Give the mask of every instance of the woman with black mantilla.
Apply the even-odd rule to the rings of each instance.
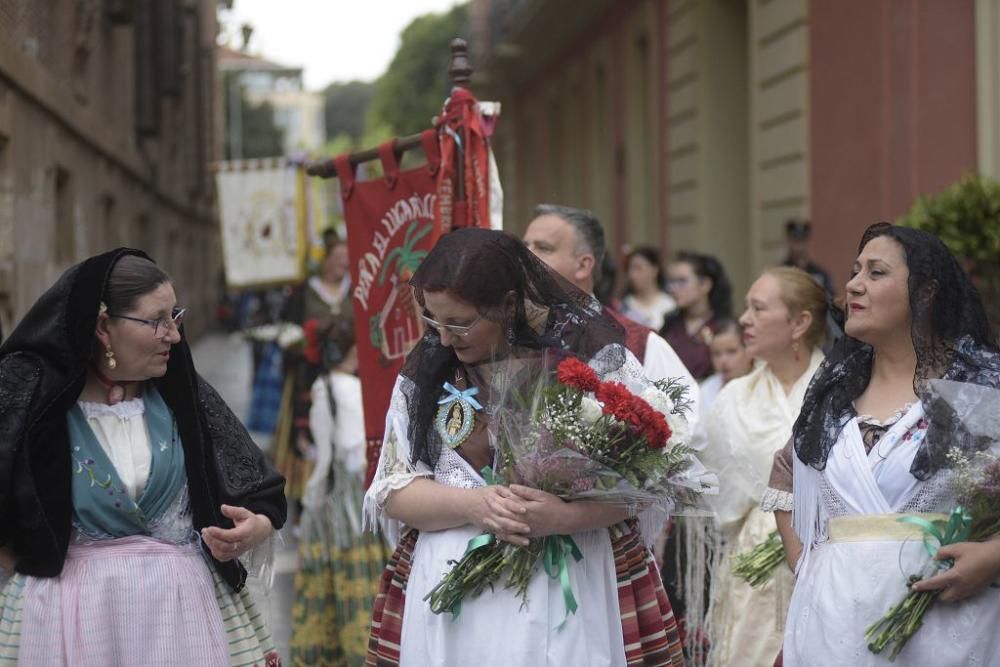
[[[776,459],[774,468],[792,468],[793,513],[778,522],[790,562],[797,563],[796,582],[784,635],[784,665],[888,665],[888,655],[868,652],[865,630],[907,595],[908,575],[920,572],[929,558],[919,532],[908,533],[900,516],[948,513],[957,505],[949,449],[960,448],[969,456],[978,445],[963,435],[962,425],[935,408],[935,378],[964,383],[965,390],[985,393],[1000,388],[1000,352],[977,293],[943,243],[927,232],[880,223],[865,230],[846,290],[848,315],[844,337],[834,347],[809,388],[793,433],[792,443]],[[952,568],[913,584],[914,590],[938,590],[941,594],[899,656],[899,664],[930,664],[944,666],[1000,664],[1000,591],[989,586],[1000,574],[1000,537],[980,542],[965,541],[940,548],[936,559],[955,559]],[[771,486],[787,476],[772,471]]]
[[[662,523],[662,515],[651,520],[630,518],[626,509],[602,504],[563,501],[552,495],[523,487],[486,485],[479,471],[495,462],[486,427],[495,408],[490,395],[490,378],[496,360],[523,365],[527,373],[541,373],[540,356],[572,354],[589,363],[605,380],[614,379],[636,388],[645,382],[640,364],[624,347],[624,333],[593,298],[574,289],[533,256],[520,241],[502,232],[466,228],[444,235],[410,280],[429,330],[407,360],[394,388],[378,470],[364,502],[367,522],[379,519],[389,539],[399,543],[386,571],[373,616],[368,662],[373,664],[584,665],[683,665],[674,618],[648,548]],[[485,531],[517,545],[551,534],[571,534],[584,555],[568,569],[579,608],[556,630],[565,613],[560,585],[538,572],[528,588],[526,608],[513,591],[500,587],[463,601],[460,615],[434,615],[423,598],[447,570],[449,561],[460,558],[470,539]],[[447,429],[452,404],[461,405],[463,423],[456,434]]]
[[[244,586],[247,571],[239,559],[259,556],[271,535],[285,520],[284,480],[270,468],[238,420],[214,390],[196,374],[180,325],[183,318],[169,277],[140,251],[118,249],[89,259],[69,269],[36,303],[0,349],[0,504],[5,510],[0,529],[0,543],[15,572],[0,593],[0,664],[59,666],[129,664],[280,665],[272,640]]]

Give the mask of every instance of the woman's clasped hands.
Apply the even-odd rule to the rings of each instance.
[[[518,485],[507,487],[492,485],[476,488],[474,500],[468,509],[469,521],[478,527],[495,535],[499,539],[521,546],[527,546],[530,539],[571,532],[568,525],[570,504],[551,494],[535,489]]]

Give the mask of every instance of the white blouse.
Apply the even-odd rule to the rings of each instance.
[[[140,397],[112,405],[80,401],[79,405],[82,410],[102,449],[109,458],[131,498],[136,501],[148,480],[151,468],[151,444],[144,416],[144,400]],[[160,445],[166,448],[167,442]]]

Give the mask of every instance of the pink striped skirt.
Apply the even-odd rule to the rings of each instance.
[[[231,665],[227,634],[216,590],[217,581],[196,544],[178,546],[139,536],[71,546],[61,576],[53,578],[25,577],[20,613],[18,665],[36,666],[185,665],[224,666]]]

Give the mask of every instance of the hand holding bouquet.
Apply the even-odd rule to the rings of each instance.
[[[966,443],[966,448],[950,447],[943,450],[958,493],[957,504],[945,519],[930,521],[917,516],[903,516],[898,521],[914,524],[924,533],[924,545],[932,559],[924,571],[909,577],[910,589],[904,599],[868,628],[865,636],[870,651],[877,654],[889,648],[889,660],[893,661],[921,626],[925,615],[938,599],[941,590],[913,584],[930,579],[952,567],[953,561],[937,556],[938,548],[969,542],[980,542],[1000,536],[1000,459],[996,453],[1000,448],[1000,415],[997,410],[1000,393],[987,387],[937,380],[932,382],[932,398],[929,410],[935,413],[931,422],[948,423],[948,428],[939,428],[939,432],[948,431],[949,437],[939,437],[934,439],[949,442],[960,441]]]
[[[687,387],[674,380],[651,383],[636,395],[620,383],[601,381],[593,369],[575,358],[564,358],[553,372],[543,358],[538,365],[518,368],[513,361],[497,374],[498,406],[490,428],[496,446],[498,471],[483,470],[487,483],[518,484],[544,491],[567,501],[582,500],[612,503],[636,512],[655,507],[668,511],[678,506],[693,506],[713,480],[687,448]],[[583,557],[570,535],[554,535],[532,540],[526,547],[501,542],[486,533],[471,541],[464,556],[427,596],[434,613],[458,613],[462,599],[492,589],[506,571],[505,587],[513,588],[527,605],[527,589],[540,564],[550,578],[560,581],[568,613],[576,610],[576,602],[569,583],[568,566]]]

